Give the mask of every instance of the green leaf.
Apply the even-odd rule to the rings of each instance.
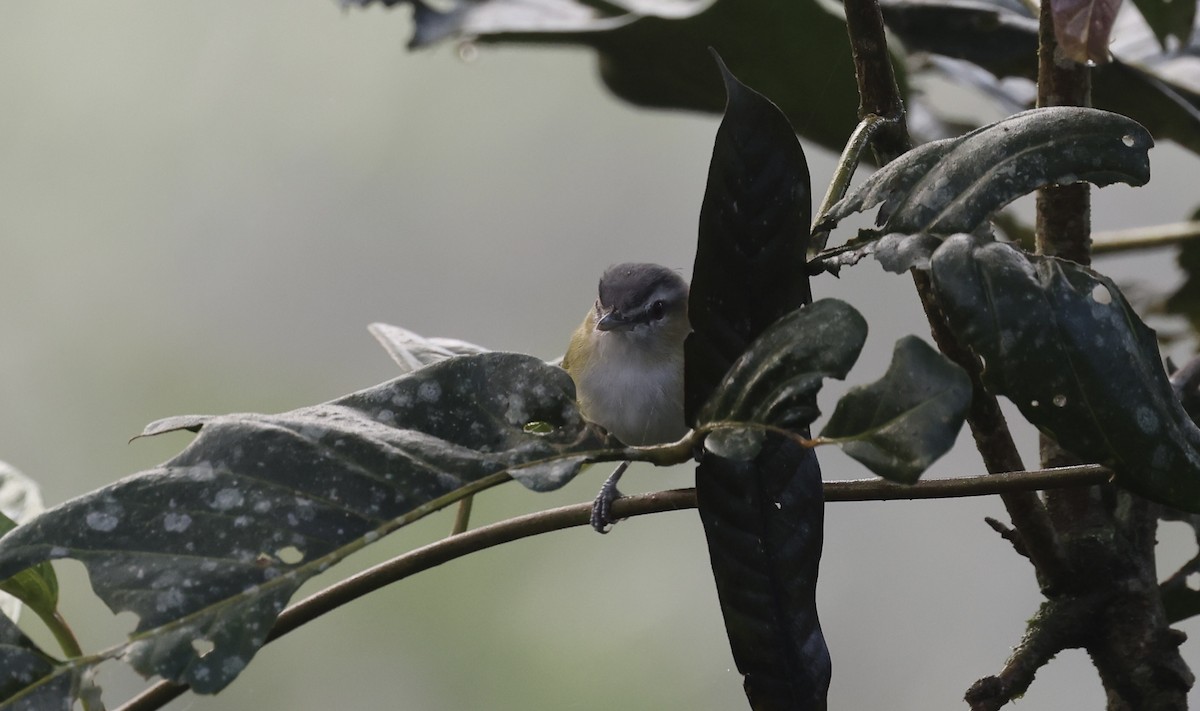
[[[20,522],[28,521],[44,510],[39,490],[35,482],[7,463],[0,461],[0,538]],[[42,618],[52,617],[57,609],[58,599],[57,579],[51,564],[44,563],[0,582],[0,591],[27,605]],[[19,604],[14,604],[11,599],[2,599],[0,603],[0,614],[6,614],[16,620],[19,614]]]
[[[746,347],[780,318],[812,298],[805,270],[808,230],[811,219],[811,185],[805,154],[784,114],[770,100],[739,81],[718,61],[728,92],[728,107],[716,136],[700,215],[698,242],[689,297],[689,320],[694,330],[685,342],[685,412],[690,422]]]
[[[1107,63],[1109,59],[1109,42],[1116,16],[1122,0],[1050,0],[1056,41],[1063,56],[1081,64],[1088,63],[1098,65]]]
[[[857,359],[866,338],[867,326],[865,319],[850,304],[834,299],[824,299],[802,307],[782,318],[756,339],[732,367],[698,417],[698,425],[723,422],[756,424],[802,432],[820,413],[815,399],[824,378],[844,378]]]
[[[1127,117],[1098,110],[1078,107],[1052,107],[1025,111],[956,138],[925,144],[905,154],[869,177],[860,188],[835,205],[820,226],[828,229],[847,216],[883,203],[878,217],[882,227],[877,233],[927,233],[941,235],[972,231],[997,210],[1017,198],[1045,185],[1086,181],[1102,186],[1117,182],[1143,186],[1149,179],[1148,151],[1154,141],[1144,128]]]
[[[972,387],[968,376],[961,368],[914,335],[897,340],[892,361],[882,379],[873,383],[851,389],[838,403],[833,414],[821,434],[822,438],[836,440],[847,454],[861,462],[879,476],[903,483],[913,483],[937,459],[953,446],[970,404]]]
[[[1163,49],[1168,50],[1170,37],[1175,37],[1181,46],[1187,46],[1194,30],[1197,8],[1197,3],[1193,0],[1133,0],[1134,4],[1152,30]]]
[[[450,38],[467,38],[474,42],[588,47],[596,50],[601,81],[619,98],[639,106],[721,112],[725,102],[723,88],[711,71],[710,48],[715,48],[745,82],[773,99],[805,137],[835,151],[840,150],[857,121],[858,95],[844,21],[814,0],[625,0],[619,3],[600,3],[578,0],[545,0],[535,3],[506,0],[450,0],[433,9],[425,2],[414,2],[414,33],[410,47],[420,47]],[[822,71],[780,71],[780,67],[820,67]],[[380,0],[347,0],[346,4],[368,6]],[[404,4],[407,0],[383,0],[384,5]]]
[[[96,592],[114,612],[132,611],[140,617],[135,633],[120,654],[141,673],[187,683],[200,693],[214,693],[229,683],[253,657],[285,603],[304,581],[386,534],[474,492],[514,477],[536,491],[562,486],[590,455],[606,453],[603,436],[579,416],[569,375],[528,355],[492,353],[450,359],[331,402],[278,415],[243,414],[196,418],[201,432],[183,452],[167,463],[61,505],[0,539],[0,578],[50,559],[69,557],[84,562]],[[530,422],[550,423],[550,433],[524,431]],[[193,644],[203,639],[212,645],[202,653]]]
[[[931,278],[939,300],[954,331],[984,360],[984,384],[1012,400],[1030,422],[1078,457],[1111,467],[1120,486],[1151,499],[1190,511],[1200,511],[1200,432],[1177,400],[1164,370],[1153,331],[1146,327],[1111,280],[1073,262],[1047,257],[1031,257],[1009,246],[960,234],[947,240],[931,260]]]
[[[1015,103],[1026,108],[1032,101],[1032,93],[1020,83],[1002,83],[996,80],[1014,77],[1037,80],[1037,21],[1023,5],[1005,0],[938,0],[935,4],[921,0],[886,0],[882,7],[889,29],[898,35],[908,52],[917,56],[935,55],[933,63],[954,81],[971,85],[1007,104]],[[1149,129],[1158,141],[1172,140],[1192,151],[1200,154],[1200,76],[1192,69],[1199,47],[1197,34],[1178,51],[1167,53],[1147,28],[1143,40],[1137,23],[1122,23],[1117,33],[1117,42],[1112,48],[1115,60],[1092,71],[1093,100],[1096,107],[1133,117]],[[940,61],[941,56],[965,61],[987,70],[970,72],[952,62]],[[1195,0],[1172,0],[1168,5],[1195,7]]]
[[[44,562],[22,571],[9,578],[0,581],[0,591],[9,594],[26,605],[42,618],[51,617],[56,613],[58,602],[58,585],[56,575],[50,563]],[[17,527],[17,523],[0,512],[0,537]]]
[[[56,665],[53,659],[41,652],[35,644],[24,635],[14,622],[4,615],[0,613],[0,702],[5,701],[27,687],[46,679],[54,670]],[[24,707],[30,709],[54,708],[54,705],[36,706],[28,704]],[[60,704],[61,708],[69,711],[69,702],[65,705]],[[5,708],[4,704],[0,703],[0,708]]]
[[[746,449],[734,433],[708,441],[696,469],[696,497],[731,653],[752,708],[824,708],[832,667],[818,618],[815,595],[822,545],[824,502],[820,466],[813,450],[778,432],[748,434],[754,455],[725,457],[710,448],[720,443]],[[721,65],[729,102],[714,144],[700,217],[700,227],[689,300],[689,318],[694,331],[685,342],[685,403],[689,423],[695,423],[700,410],[720,386],[728,370],[771,325],[811,299],[805,261],[811,211],[809,176],[804,153],[783,113],[768,99],[740,82]],[[765,34],[742,37],[758,44],[748,61],[762,61]],[[804,8],[805,2],[770,4],[774,11]],[[746,12],[749,2],[725,3],[724,8]],[[779,46],[805,45],[793,35]],[[800,25],[789,25],[785,31],[792,35]]]

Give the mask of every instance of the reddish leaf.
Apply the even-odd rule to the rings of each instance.
[[[1109,61],[1109,38],[1122,0],[1050,0],[1053,16],[1056,39],[1065,57],[1080,63],[1104,64]]]

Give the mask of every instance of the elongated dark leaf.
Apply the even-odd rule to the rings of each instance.
[[[698,512],[705,531],[716,587],[734,659],[752,708],[805,710],[824,708],[831,666],[814,601],[823,535],[823,499],[820,467],[812,450],[778,434],[766,434],[756,445],[757,454],[747,459],[731,459],[705,451],[696,472]],[[729,103],[717,134],[700,219],[700,230],[689,302],[693,332],[685,343],[687,410],[690,423],[744,350],[777,320],[810,300],[805,260],[811,199],[806,159],[787,121],[769,100],[739,82],[722,66]],[[724,2],[733,27],[738,27],[747,4]],[[771,46],[766,34],[745,36],[762,46]],[[804,8],[806,3],[777,3],[774,8]],[[731,405],[739,399],[731,388],[723,396]]]
[[[779,320],[752,344],[731,368],[723,381],[699,415],[698,424],[717,422],[757,423],[794,431],[803,431],[819,414],[816,397],[824,378],[844,378],[857,359],[866,338],[867,322],[850,304],[834,299],[822,299],[795,311]]]
[[[1186,46],[1191,38],[1196,17],[1197,3],[1190,0],[1133,0],[1133,2],[1154,33],[1164,50],[1168,50],[1170,37],[1174,37],[1181,46]]]
[[[686,415],[691,423],[736,359],[758,335],[795,308],[812,300],[804,270],[806,242],[811,215],[810,180],[805,156],[786,117],[774,104],[733,77],[721,64],[730,102],[716,137],[700,219],[698,243],[689,298],[689,317],[694,332],[686,339]]]
[[[1028,420],[1076,456],[1112,467],[1119,484],[1148,498],[1190,511],[1200,511],[1200,430],[1189,419],[1167,380],[1153,331],[1144,325],[1112,281],[1075,263],[1048,257],[1031,257],[1009,246],[962,235],[949,239],[934,255],[930,268],[934,287],[953,328],[984,360],[984,383],[1013,401]]]
[[[574,403],[574,387],[565,372],[526,355],[496,353],[450,359],[332,402],[277,415],[232,415],[198,418],[200,434],[180,455],[163,465],[61,505],[0,539],[0,579],[49,559],[72,557],[87,565],[94,589],[112,610],[136,612],[140,621],[122,656],[144,675],[156,674],[189,684],[200,693],[214,693],[229,683],[253,657],[289,597],[305,580],[387,533],[472,492],[514,477],[538,491],[563,485],[588,455],[605,449],[600,433],[581,419]],[[531,420],[551,424],[553,431],[538,434],[524,428]],[[202,640],[212,645],[203,655],[194,644]]]
[[[1121,0],[1050,0],[1056,40],[1064,56],[1079,63],[1105,64],[1109,58],[1109,41]]]
[[[971,398],[971,381],[962,369],[917,337],[907,336],[896,343],[892,361],[883,378],[871,384],[854,388],[841,399],[820,436],[836,440],[848,454],[882,477],[903,483],[913,483],[938,458],[952,447],[964,420]]]
[[[828,229],[847,216],[882,203],[879,214],[880,232],[948,234],[972,231],[998,209],[1041,186],[1086,181],[1102,186],[1117,182],[1143,186],[1149,179],[1148,151],[1154,141],[1144,128],[1125,116],[1079,107],[1053,107],[1025,111],[959,137],[919,146],[872,175],[859,189],[835,205],[821,225]]]

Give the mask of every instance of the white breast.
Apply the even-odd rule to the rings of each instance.
[[[592,360],[596,364],[577,376],[577,389],[585,417],[603,426],[624,443],[636,446],[676,441],[687,432],[683,410],[683,365],[682,348],[666,356],[646,353],[622,333],[610,333],[601,339],[602,356]]]

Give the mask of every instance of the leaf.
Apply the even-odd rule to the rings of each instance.
[[[9,579],[0,581],[0,595],[0,615],[5,615],[14,620],[19,619],[20,603],[26,604],[40,616],[52,616],[57,608],[58,590],[56,577],[53,568],[47,563],[23,572]],[[20,522],[29,520],[44,510],[40,492],[35,482],[7,463],[0,461],[0,538]]]
[[[0,590],[26,605],[41,617],[52,617],[57,610],[58,600],[58,585],[56,575],[50,563],[44,562],[0,581]],[[17,527],[17,523],[0,512],[0,537]],[[9,614],[6,610],[2,615],[16,618],[16,614]]]
[[[950,78],[956,83],[970,83],[986,93],[1007,95],[1005,103],[1015,101],[1026,107],[1032,103],[1028,86],[1036,77],[1037,20],[1020,4],[1005,0],[886,0],[882,7],[889,29],[898,35],[907,51],[919,58],[925,53],[971,62],[988,73],[958,72]],[[1200,72],[1195,71],[1196,56],[1200,56],[1200,36],[1193,32],[1191,41],[1179,51],[1164,53],[1162,45],[1132,12],[1118,15],[1111,52],[1115,60],[1092,71],[1094,106],[1132,117],[1147,127],[1157,140],[1172,140],[1200,154]],[[931,65],[940,69],[949,65],[935,61]],[[1195,5],[1192,0],[1171,5]],[[1001,84],[996,78],[1011,80]],[[1028,82],[1012,82],[1017,77]]]
[[[442,338],[426,338],[404,328],[383,323],[372,323],[367,328],[405,373],[413,371],[430,364],[458,355],[469,355],[489,352],[489,349],[456,339]]]
[[[1169,39],[1174,36],[1180,45],[1186,46],[1191,38],[1196,17],[1197,3],[1193,1],[1165,0],[1133,0],[1134,4],[1154,33],[1165,52],[1171,50]]]
[[[53,659],[41,652],[35,644],[24,635],[14,622],[4,615],[0,613],[0,702],[8,699],[25,688],[47,677],[54,671],[55,663]],[[24,707],[33,711],[54,707],[50,705],[37,706],[27,703]],[[70,708],[69,703],[61,707],[66,711]],[[0,708],[4,708],[4,704],[0,703]]]
[[[535,44],[588,47],[596,50],[601,81],[619,98],[639,106],[721,112],[725,102],[723,88],[710,71],[709,48],[715,48],[738,71],[741,78],[773,98],[807,138],[838,152],[857,121],[858,95],[844,22],[815,0],[780,2],[773,0],[621,0],[607,4],[577,0],[539,0],[535,3],[513,0],[450,0],[442,11],[432,12],[427,3],[413,0],[415,31],[410,46],[419,47],[454,36],[484,43]],[[780,72],[780,67],[822,67],[822,72]],[[367,6],[373,0],[348,0],[345,4]],[[409,0],[385,0],[385,6],[403,5]]]
[[[915,336],[907,336],[896,343],[892,361],[882,379],[868,385],[853,388],[838,403],[833,414],[821,434],[821,438],[837,440],[847,454],[861,462],[880,476],[903,483],[914,483],[929,466],[953,446],[971,400],[972,385],[965,371]]]
[[[811,188],[806,158],[789,122],[773,103],[735,78],[718,60],[730,96],[725,117],[718,129],[701,210],[698,242],[689,297],[689,319],[694,330],[685,343],[685,399],[688,422],[695,422],[697,414],[737,358],[757,336],[790,311],[812,299],[805,271],[808,228],[811,218]]]
[[[577,472],[589,453],[604,453],[605,443],[598,431],[580,419],[569,375],[528,355],[494,353],[450,359],[338,400],[277,415],[244,414],[206,417],[195,440],[172,461],[61,505],[0,539],[0,578],[50,559],[72,557],[86,565],[95,591],[114,612],[133,611],[140,622],[121,656],[144,675],[156,674],[213,694],[235,678],[257,651],[287,600],[304,581],[386,534],[471,493],[514,477],[536,491],[559,487]],[[546,435],[524,430],[532,421],[550,423],[555,429]],[[212,646],[202,654],[193,644],[203,640]]]
[[[1079,458],[1111,467],[1120,485],[1147,498],[1190,511],[1200,511],[1200,430],[1193,424],[1175,396],[1164,370],[1153,331],[1144,325],[1111,280],[1075,263],[1050,257],[1028,256],[1009,246],[964,235],[952,237],[934,254],[930,269],[934,289],[954,331],[984,360],[983,380],[988,387],[1012,400],[1030,422]]]
[[[938,141],[915,148],[870,176],[855,192],[835,204],[819,228],[830,228],[849,215],[881,204],[879,233],[927,233],[944,235],[972,231],[997,210],[1017,198],[1045,185],[1087,181],[1102,186],[1117,182],[1143,186],[1149,179],[1148,151],[1154,141],[1144,128],[1127,117],[1098,110],[1078,107],[1051,107],[1022,112],[954,139]]]
[[[1056,40],[1063,55],[1077,63],[1103,64],[1109,61],[1109,41],[1121,0],[1050,0]]]
[[[699,425],[722,422],[751,423],[802,432],[820,414],[815,399],[824,378],[844,378],[857,359],[867,335],[867,321],[851,306],[837,299],[823,299],[800,308],[776,322],[751,345],[731,368],[711,399],[700,412],[697,420]]]
[[[813,451],[778,433],[762,435],[750,459],[722,457],[710,450],[702,453],[696,473],[698,511],[705,533],[717,591],[734,661],[743,678],[746,694],[752,708],[817,708],[825,706],[831,666],[814,599],[822,545],[824,503],[820,467]],[[689,300],[689,317],[694,330],[685,343],[685,381],[688,421],[692,423],[742,352],[776,321],[810,300],[805,260],[811,203],[806,159],[786,119],[776,106],[735,78],[721,65],[729,103],[716,137],[700,219],[700,229]],[[772,46],[765,32],[746,36],[760,48]],[[714,8],[746,10],[747,3],[725,3]],[[804,8],[807,3],[776,3],[773,8]],[[721,391],[730,404],[738,400],[733,389]],[[742,21],[735,14],[727,18],[736,29]],[[787,25],[789,33],[804,25]],[[787,45],[804,45],[789,37]]]

